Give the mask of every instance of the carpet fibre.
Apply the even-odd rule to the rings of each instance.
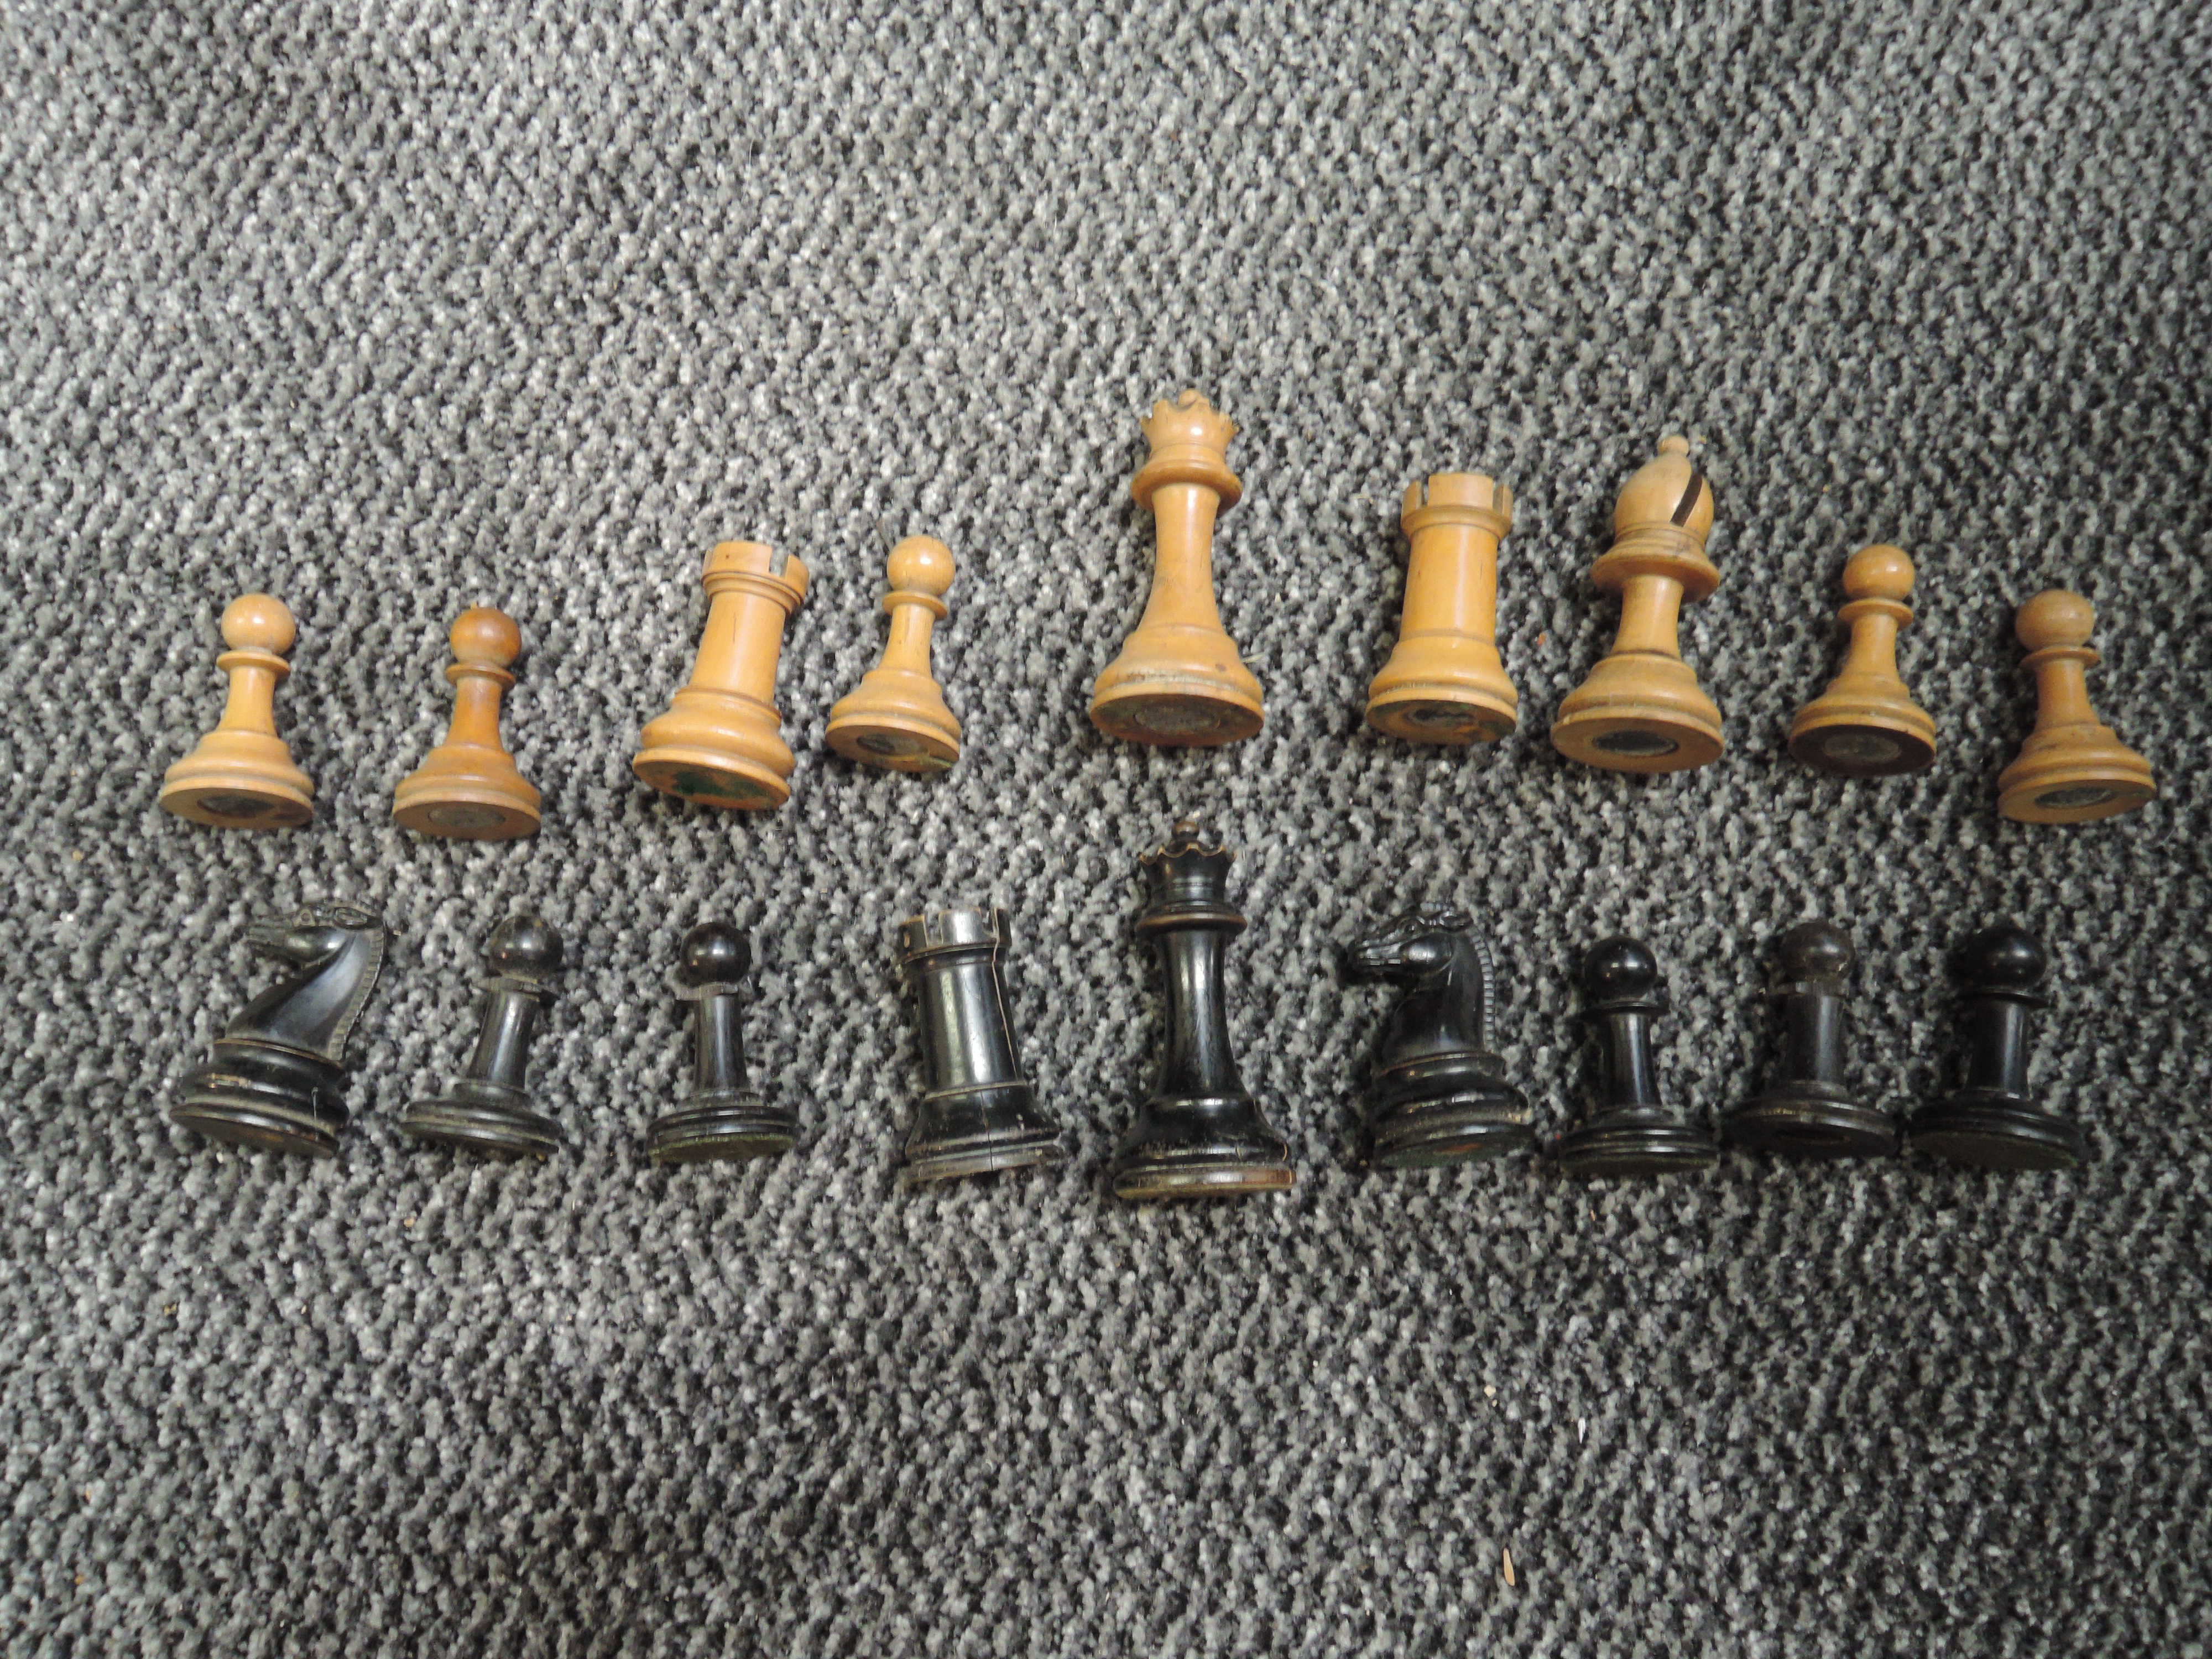
[[[670,7],[545,0],[503,11],[369,0],[349,5],[8,6],[0,12],[0,633],[4,1198],[0,1198],[0,1649],[14,1654],[2203,1654],[2212,1613],[2212,1418],[2207,1406],[2207,545],[2212,532],[2212,25],[2186,4],[1444,5]],[[1501,955],[1503,1053],[1553,1135],[1583,1098],[1573,968],[1605,933],[1647,938],[1672,987],[1659,1057],[1668,1097],[1708,1121],[1770,1066],[1767,942],[1816,914],[1856,931],[1853,1076],[1900,1109],[1954,1078],[1951,944],[2006,916],[2046,939],[2055,966],[2032,1076],[2096,1152],[2078,1176],[1980,1174],[1917,1159],[1814,1169],[1732,1154],[1710,1176],[1584,1187],[1536,1160],[1396,1176],[1361,1168],[1361,1066],[1388,994],[1343,980],[1341,945],[1416,897],[1469,906]],[[1240,848],[1231,1022],[1245,1077],[1295,1152],[1292,1192],[1212,1208],[1119,1206],[1102,1176],[1148,1077],[1161,1011],[1134,860],[1189,812]],[[1086,696],[1144,603],[1153,526],[1128,497],[1144,410],[1193,385],[1234,416],[1245,491],[1216,544],[1222,614],[1267,693],[1265,732],[1226,751],[1151,752],[1099,738]],[[1646,781],[1566,763],[1545,733],[1618,617],[1589,581],[1620,482],[1678,429],[1715,483],[1723,585],[1681,631],[1730,744],[1707,769]],[[373,907],[394,929],[334,1162],[240,1154],[169,1125],[175,1082],[273,969],[246,947],[253,918],[331,898]],[[904,1195],[893,1173],[920,1075],[891,933],[915,908],[964,899],[1012,911],[1011,996],[1029,1067],[1072,1152],[1063,1170]],[[1490,471],[1516,490],[1498,633],[1522,724],[1494,748],[1420,751],[1366,728],[1363,694],[1396,635],[1406,483],[1448,469]],[[688,808],[635,783],[635,735],[690,672],[708,546],[741,536],[802,554],[817,573],[781,667],[796,796],[768,816]],[[2159,768],[2164,796],[2136,816],[2069,830],[2001,821],[1993,782],[2033,718],[2011,610],[2054,584],[2099,607],[2099,712]],[[561,928],[571,954],[532,1073],[569,1144],[542,1164],[416,1150],[395,1124],[466,1058],[483,936],[524,906]],[[1836,672],[1841,563],[1869,541],[1905,544],[1921,572],[1902,670],[1942,732],[1933,771],[1881,784],[1828,779],[1783,752],[1789,716]],[[745,1024],[757,1075],[804,1123],[781,1161],[658,1172],[641,1139],[686,1075],[675,941],[710,916],[756,929],[764,963]],[[300,617],[278,720],[319,793],[301,831],[217,833],[160,811],[158,780],[221,708],[216,617],[259,587]],[[527,641],[505,729],[547,812],[535,840],[447,845],[397,831],[390,797],[448,718],[446,628],[469,603],[506,607]],[[880,526],[943,537],[962,562],[936,659],[969,750],[938,780],[863,772],[825,753],[826,712],[882,649]]]

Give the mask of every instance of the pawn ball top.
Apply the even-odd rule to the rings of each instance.
[[[1959,975],[1971,985],[1988,989],[2027,991],[2041,981],[2048,968],[2048,957],[2038,939],[2017,925],[2006,922],[1977,933],[1958,945],[1954,962]]]
[[[484,951],[488,964],[498,974],[525,978],[543,977],[559,971],[563,963],[562,942],[557,932],[540,917],[526,913],[518,913],[502,922],[487,942]]]
[[[752,959],[746,933],[734,927],[710,921],[694,927],[684,937],[680,946],[678,977],[684,983],[693,987],[737,981],[749,970]]]
[[[903,538],[890,551],[887,565],[890,585],[896,591],[918,592],[935,597],[942,597],[953,583],[957,568],[951,550],[941,541],[930,536],[918,535]]]
[[[221,620],[221,632],[227,645],[234,649],[256,649],[279,653],[288,653],[296,640],[296,627],[293,615],[281,601],[264,593],[248,593],[233,601],[227,608]]]
[[[1658,454],[1638,469],[1627,481],[1618,497],[1613,521],[1616,538],[1642,526],[1674,524],[1700,539],[1710,531],[1715,516],[1712,491],[1688,455],[1688,441],[1674,434],[1662,440]]]
[[[484,605],[465,610],[454,621],[449,635],[453,656],[459,661],[507,667],[520,653],[521,642],[519,626],[501,611]]]
[[[1657,984],[1659,971],[1656,957],[1644,943],[1631,938],[1617,936],[1602,940],[1591,948],[1584,960],[1581,975],[1583,990],[1592,999],[1606,1001],[1648,998]]]
[[[1661,453],[1686,456],[1689,453],[1690,447],[1688,440],[1681,434],[1668,434],[1660,441],[1658,449]]]
[[[1856,953],[1849,934],[1841,928],[1823,921],[1810,921],[1788,930],[1776,943],[1776,962],[1781,976],[1786,980],[1838,979],[1847,973],[1856,961]]]
[[[2077,594],[2063,589],[2051,589],[2035,595],[2021,606],[2015,619],[2015,634],[2030,652],[2057,647],[2075,647],[2086,644],[2094,629],[2095,612],[2088,601]]]
[[[1870,598],[1900,601],[1911,592],[1916,578],[1915,568],[1908,555],[1901,549],[1890,544],[1873,544],[1860,549],[1849,558],[1843,572],[1843,586],[1847,598],[1854,600]]]

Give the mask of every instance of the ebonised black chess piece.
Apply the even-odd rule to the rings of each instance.
[[[680,945],[677,997],[693,1004],[695,1072],[681,1105],[655,1120],[648,1133],[648,1154],[655,1164],[744,1160],[778,1155],[790,1149],[795,1139],[796,1113],[787,1109],[770,1106],[748,1085],[741,1032],[743,982],[753,963],[747,935],[737,927],[709,922],[691,928]]]
[[[2004,1170],[2073,1170],[2088,1158],[2085,1140],[2078,1127],[2039,1106],[2027,1087],[2032,1015],[2050,1004],[2038,988],[2047,970],[2046,953],[2033,935],[2008,922],[1977,933],[1960,943],[1954,953],[1954,971],[1963,982],[1960,1022],[1967,1050],[1963,1085],[1949,1098],[1923,1107],[1909,1121],[1908,1139],[1915,1150],[1956,1162]]]
[[[348,1115],[342,1098],[344,1048],[385,960],[386,933],[380,921],[367,911],[341,903],[303,907],[290,921],[255,923],[248,932],[251,945],[295,965],[291,975],[253,998],[215,1042],[213,1058],[186,1073],[171,1120],[214,1139],[260,1148],[322,1157],[332,1156]]]
[[[1224,974],[1226,943],[1249,924],[1226,900],[1227,875],[1235,855],[1225,847],[1203,844],[1197,822],[1178,822],[1168,842],[1140,859],[1149,896],[1136,932],[1158,948],[1164,979],[1166,1037],[1155,1086],[1118,1146],[1111,1164],[1112,1188],[1118,1197],[1134,1200],[1238,1195],[1288,1188],[1294,1182],[1286,1143],[1272,1128],[1239,1079],[1228,1033]]]
[[[558,1150],[562,1140],[556,1123],[535,1110],[523,1084],[529,1038],[562,963],[562,941],[551,926],[531,914],[516,914],[500,925],[485,944],[485,958],[493,973],[478,983],[486,998],[478,1043],[464,1074],[442,1097],[414,1102],[401,1118],[401,1129],[415,1139],[486,1152],[544,1155]]]
[[[1414,1168],[1490,1158],[1534,1146],[1532,1114],[1525,1097],[1505,1079],[1504,1062],[1490,1048],[1490,1011],[1495,996],[1495,969],[1491,951],[1464,912],[1445,904],[1420,904],[1356,942],[1346,954],[1347,968],[1358,978],[1389,981],[1407,988],[1387,1021],[1373,1065],[1369,1124],[1374,1164],[1385,1168]]]
[[[915,995],[926,1088],[902,1152],[901,1184],[910,1185],[1059,1161],[1063,1156],[1055,1124],[1038,1108],[1031,1085],[1023,1074],[1001,975],[1001,958],[1009,934],[1005,911],[957,906],[909,918],[898,929],[901,954]]]
[[[1614,936],[1595,945],[1585,959],[1580,977],[1587,1004],[1582,1013],[1595,1039],[1598,1063],[1594,1101],[1582,1119],[1562,1137],[1558,1152],[1566,1173],[1587,1177],[1656,1175],[1709,1168],[1717,1158],[1714,1139],[1663,1103],[1657,1086],[1651,1048],[1651,1021],[1672,1011],[1661,987],[1658,965],[1650,949],[1637,939]]]
[[[1857,958],[1848,933],[1827,922],[1814,920],[1782,934],[1776,945],[1774,999],[1781,1005],[1783,1030],[1776,1079],[1764,1092],[1723,1114],[1722,1137],[1733,1145],[1808,1159],[1887,1156],[1897,1150],[1897,1127],[1890,1114],[1862,1103],[1849,1087],[1844,1054],[1849,1003],[1843,981]]]

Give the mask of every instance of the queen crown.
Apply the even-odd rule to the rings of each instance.
[[[1139,422],[1156,461],[1172,453],[1195,451],[1218,465],[1224,460],[1228,443],[1240,430],[1232,420],[1216,410],[1204,396],[1194,389],[1182,392],[1172,403],[1163,399],[1153,405],[1150,416]]]
[[[1146,880],[1150,908],[1177,909],[1193,907],[1227,908],[1227,876],[1237,855],[1225,845],[1207,846],[1200,836],[1200,826],[1196,820],[1179,821],[1167,842],[1139,859]]]

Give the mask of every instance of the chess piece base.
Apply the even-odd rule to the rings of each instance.
[[[797,1127],[795,1112],[768,1107],[757,1092],[733,1091],[723,1095],[693,1097],[684,1107],[656,1119],[648,1131],[648,1152],[653,1163],[663,1164],[713,1161],[733,1162],[780,1155],[794,1145]]]
[[[2115,816],[2140,808],[2158,794],[2154,773],[2145,759],[2120,743],[2108,727],[2075,726],[2030,735],[2015,760],[1999,775],[2000,814],[2015,821],[2039,823],[2071,823]]]
[[[704,805],[735,810],[769,810],[781,806],[791,795],[786,774],[727,751],[676,744],[655,744],[638,755],[633,762],[634,774],[653,789]]]
[[[219,828],[289,828],[307,823],[312,817],[313,785],[305,774],[293,763],[283,738],[252,732],[217,731],[209,733],[191,753],[167,769],[158,799],[163,809],[192,822]]]
[[[2006,1095],[1964,1091],[1913,1115],[1906,1133],[1913,1150],[1960,1164],[2007,1170],[2070,1170],[2087,1162],[2086,1142],[2076,1125]]]
[[[1587,1178],[1656,1176],[1708,1169],[1717,1162],[1717,1149],[1711,1137],[1679,1121],[1640,1119],[1609,1115],[1577,1126],[1563,1135],[1559,1146],[1559,1161],[1565,1174]]]
[[[558,1151],[562,1143],[557,1124],[529,1108],[522,1092],[472,1079],[455,1085],[448,1096],[412,1103],[400,1119],[401,1131],[419,1140],[488,1153],[542,1157]]]
[[[1717,759],[1724,747],[1718,709],[1698,686],[1694,672],[1679,659],[1655,653],[1626,652],[1603,658],[1585,681],[1564,700],[1551,734],[1554,746],[1574,761],[1601,769],[1642,774],[1656,774],[1694,769]]]
[[[1794,723],[1788,746],[1792,756],[1802,763],[1832,774],[1852,777],[1883,777],[1926,770],[1932,763],[1936,751],[1932,720],[1916,724],[1901,715],[1893,719],[1866,710],[1823,711],[1823,698],[1807,707]]]
[[[1420,1060],[1377,1070],[1370,1121],[1372,1164],[1383,1168],[1420,1168],[1492,1158],[1534,1147],[1532,1109],[1520,1091],[1504,1082],[1498,1058],[1486,1052],[1425,1054]]]
[[[1234,685],[1164,677],[1148,678],[1096,694],[1090,713],[1094,725],[1109,738],[1155,746],[1216,746],[1247,739],[1261,731],[1264,719],[1256,690],[1249,696]]]
[[[394,794],[393,818],[404,829],[434,836],[473,840],[506,840],[532,834],[539,828],[541,799],[538,791],[523,779],[510,760],[487,753],[482,768],[448,757],[451,750],[434,751],[420,769],[402,781]]]
[[[338,1069],[314,1059],[258,1043],[218,1038],[213,1059],[185,1074],[182,1097],[169,1113],[172,1121],[215,1139],[264,1150],[323,1158],[333,1157],[348,1115],[337,1099],[343,1079]]]
[[[1775,1091],[1741,1104],[1723,1115],[1720,1127],[1723,1139],[1732,1146],[1804,1159],[1831,1159],[1893,1156],[1898,1149],[1898,1129],[1889,1114],[1859,1104],[1839,1091],[1832,1094],[1801,1090]]]
[[[847,759],[878,768],[916,773],[947,770],[960,757],[959,726],[948,710],[942,723],[916,713],[866,709],[846,710],[842,703],[834,712],[824,735],[830,748]]]
[[[902,1150],[899,1183],[905,1186],[1058,1162],[1064,1157],[1055,1127],[1036,1111],[1033,1092],[1027,1085],[1008,1086],[1002,1085],[925,1097]]]
[[[1115,1197],[1135,1201],[1232,1196],[1288,1189],[1295,1182],[1286,1144],[1269,1128],[1255,1104],[1247,1097],[1147,1103],[1117,1149],[1109,1173]]]
[[[1511,733],[1517,726],[1517,697],[1510,694],[1502,699],[1490,690],[1475,684],[1443,684],[1431,680],[1401,687],[1379,696],[1371,695],[1366,714],[1370,726],[1389,736],[1407,742],[1461,745],[1496,741]]]

